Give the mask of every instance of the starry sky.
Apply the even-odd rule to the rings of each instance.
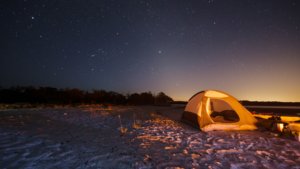
[[[187,100],[196,92],[207,89],[223,90],[242,100],[277,101],[300,101],[300,2],[296,0],[151,0],[71,0],[1,0],[0,5],[0,18],[1,22],[0,31],[0,86],[7,87],[19,85],[24,86],[49,86],[61,88],[79,88],[85,90],[100,89],[111,90],[125,94],[128,93],[150,91],[156,93],[162,91],[176,100]]]

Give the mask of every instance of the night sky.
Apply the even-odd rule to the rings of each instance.
[[[7,87],[19,85],[24,86],[49,86],[61,88],[79,88],[85,90],[100,89],[111,90],[125,94],[128,93],[150,91],[154,93],[162,91],[176,100],[186,100],[197,92],[206,89],[216,89],[226,91],[239,99],[250,100],[277,101],[300,101],[300,1],[294,0],[194,0],[153,0],[149,1],[121,0],[38,0],[34,1],[30,0],[0,0],[0,18],[1,22],[0,31],[0,86]]]

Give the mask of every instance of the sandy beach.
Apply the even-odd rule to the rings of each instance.
[[[1,168],[115,168],[240,168],[300,168],[300,142],[293,140],[276,136],[274,133],[257,131],[235,131],[229,132],[217,131],[205,133],[180,122],[182,108],[146,106],[116,106],[105,108],[98,106],[84,106],[76,108],[49,108],[4,110],[0,111],[0,154]],[[128,131],[120,133],[120,127]]]

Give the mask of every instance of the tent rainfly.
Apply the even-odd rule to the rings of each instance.
[[[182,116],[182,121],[200,129],[203,131],[222,130],[254,130],[258,128],[254,125],[258,122],[253,115],[245,108],[239,103],[237,99],[223,92],[214,90],[207,90],[198,93],[191,97],[185,108],[184,112]]]

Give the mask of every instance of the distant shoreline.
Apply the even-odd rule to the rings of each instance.
[[[300,107],[298,106],[292,107],[294,106],[244,106],[251,112],[257,114],[265,114],[281,116],[299,116],[300,118]]]
[[[257,107],[258,106],[268,106],[285,107],[299,107],[300,109],[300,102],[287,102],[271,101],[250,101],[240,100],[239,102],[244,106],[253,106]],[[171,104],[186,104],[189,102],[187,101],[175,101]]]
[[[256,108],[269,109],[273,109],[271,108],[278,109],[299,109],[300,111],[300,106],[279,106],[281,105],[277,106],[276,105],[272,106],[268,106],[254,105],[247,105],[244,107],[249,108]]]

